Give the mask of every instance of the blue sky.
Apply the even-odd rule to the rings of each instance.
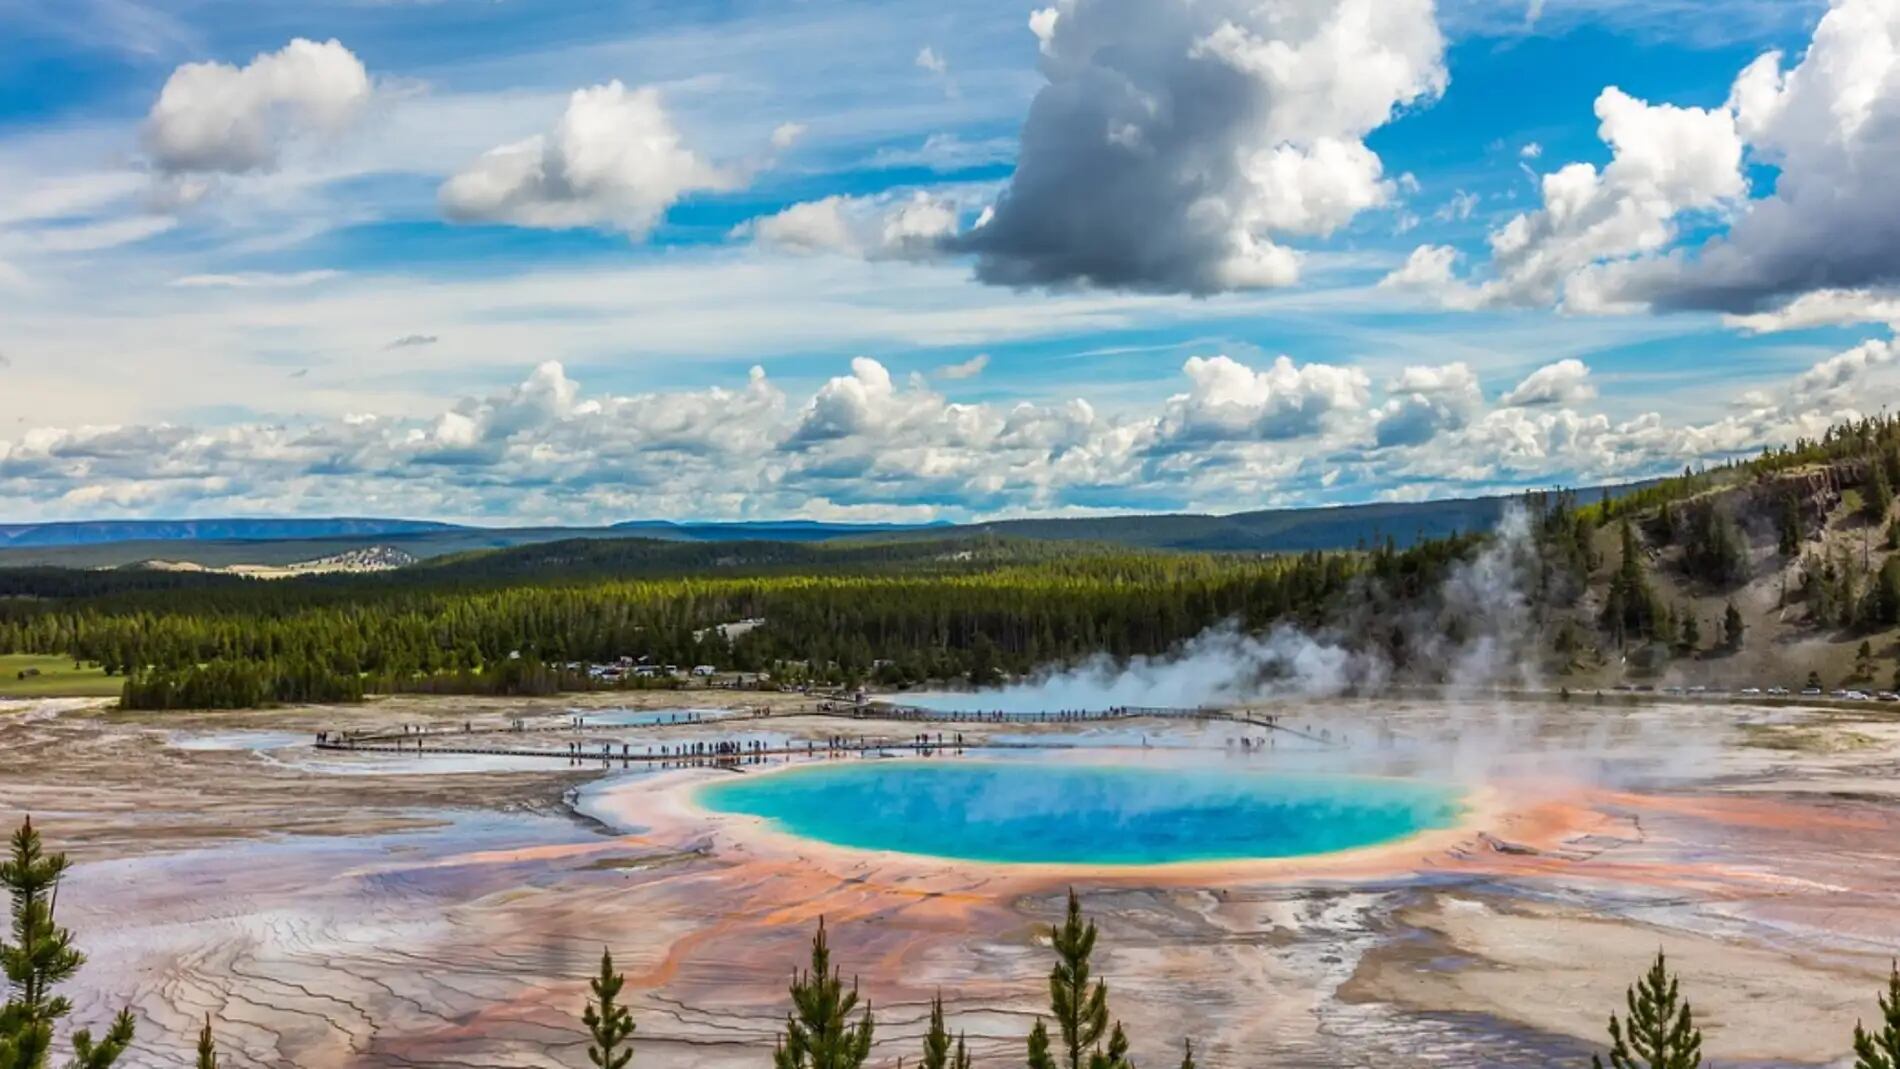
[[[1343,0],[1060,0],[1038,3],[530,3],[526,0],[0,1],[0,484],[0,518],[359,512],[496,521],[813,517],[922,519],[1175,508],[1220,510],[1503,491],[1634,477],[1725,458],[1882,408],[1893,386],[1894,195],[1872,176],[1900,158],[1899,0]]]

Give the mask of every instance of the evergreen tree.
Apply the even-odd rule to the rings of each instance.
[[[1622,1022],[1612,1013],[1608,1025],[1612,1043],[1608,1058],[1613,1069],[1696,1069],[1700,1064],[1701,1032],[1694,1026],[1691,1006],[1679,996],[1678,979],[1667,971],[1664,954],[1660,951],[1647,974],[1626,992],[1627,1018]],[[1602,1069],[1602,1059],[1593,1055],[1593,1069]]]
[[[1621,560],[1617,570],[1612,576],[1604,610],[1604,626],[1616,636],[1619,643],[1656,637],[1663,613],[1659,612],[1647,580],[1633,525],[1625,518],[1620,525]]]
[[[840,973],[831,966],[826,931],[822,917],[813,940],[809,972],[795,973],[789,989],[794,1009],[787,1014],[786,1031],[774,1050],[774,1069],[859,1069],[869,1057],[874,1028],[873,1016],[868,1005],[855,1025],[848,1020],[860,1000],[856,981],[848,992],[843,987]]]
[[[1804,537],[1800,504],[1794,493],[1784,493],[1781,497],[1777,520],[1778,550],[1782,557],[1791,559],[1799,554]]]
[[[948,1069],[951,1057],[951,1041],[945,1024],[941,992],[933,999],[928,1030],[924,1038],[924,1049],[920,1069]]]
[[[1193,1058],[1193,1050],[1191,1040],[1184,1040],[1184,1054],[1180,1069],[1197,1069],[1196,1064]]]
[[[55,1023],[71,1012],[71,1002],[53,991],[83,964],[84,957],[73,945],[70,931],[57,925],[53,914],[58,882],[69,865],[64,854],[45,854],[40,837],[28,818],[11,837],[9,857],[0,864],[0,884],[10,893],[13,942],[0,942],[0,967],[7,981],[7,1000],[0,1008],[0,1065],[8,1069],[43,1069],[48,1064]],[[74,1032],[72,1069],[109,1069],[133,1039],[133,1021],[128,1011],[121,1011],[98,1041],[87,1028]]]
[[[1051,1052],[1048,1031],[1042,1020],[1038,1018],[1035,1022],[1028,1040],[1028,1048],[1027,1065],[1028,1069],[1057,1069],[1056,1062]]]
[[[1112,1028],[1106,1050],[1098,1047],[1089,1055],[1088,1064],[1089,1069],[1134,1069],[1133,1063],[1128,1056],[1129,1044],[1120,1022],[1116,1021]]]
[[[1893,502],[1894,492],[1884,463],[1875,458],[1868,463],[1869,474],[1863,489],[1863,504],[1864,514],[1868,521],[1877,524],[1885,522]]]
[[[1724,646],[1730,651],[1739,650],[1743,645],[1746,628],[1741,613],[1731,601],[1726,607],[1724,619]]]
[[[1714,502],[1693,504],[1687,511],[1688,517],[1683,543],[1683,565],[1689,574],[1717,586],[1729,586],[1746,578],[1749,570],[1748,545],[1746,536],[1732,517]]]
[[[195,1065],[196,1069],[218,1069],[219,1064],[209,1015],[208,1013],[198,1036]]]
[[[134,1032],[134,1022],[128,1010],[121,1010],[103,1036],[95,1042],[89,1029],[80,1029],[72,1035],[73,1057],[68,1063],[68,1069],[110,1069],[131,1043]]]
[[[1867,1031],[1857,1022],[1854,1035],[1855,1069],[1900,1069],[1900,965],[1891,972],[1887,995],[1879,1000],[1883,1020],[1880,1029],[1872,1032]]]
[[[1088,1051],[1098,1045],[1108,1026],[1107,993],[1105,983],[1096,980],[1091,987],[1091,956],[1098,934],[1093,921],[1084,922],[1078,897],[1072,887],[1068,896],[1066,917],[1063,925],[1051,927],[1052,942],[1059,959],[1050,976],[1051,1008],[1064,1045],[1067,1069],[1082,1069]]]
[[[631,1039],[636,1027],[629,1010],[616,1001],[625,983],[625,976],[615,971],[609,950],[603,949],[599,974],[590,981],[591,999],[584,1008],[582,1020],[590,1034],[589,1061],[599,1069],[625,1069],[633,1054]]]
[[[1877,624],[1890,625],[1900,622],[1900,556],[1892,556],[1887,559],[1874,577],[1869,594],[1871,619]]]

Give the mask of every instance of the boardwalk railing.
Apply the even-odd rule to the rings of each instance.
[[[321,750],[350,752],[522,757],[631,763],[707,763],[742,762],[749,758],[898,751],[928,754],[947,751],[1067,749],[1077,745],[1060,739],[1007,740],[948,738],[926,733],[906,739],[833,737],[828,739],[771,744],[740,740],[643,743],[637,753],[633,743],[586,743],[571,740],[563,749],[447,742],[484,736],[645,730],[676,727],[711,727],[805,716],[819,716],[907,723],[1030,724],[1068,724],[1144,719],[1224,721],[1291,735],[1326,747],[1340,744],[1325,732],[1315,733],[1280,724],[1276,715],[1253,713],[1243,708],[1197,707],[1116,707],[1108,709],[1014,713],[1005,711],[941,710],[892,703],[858,704],[830,702],[775,712],[764,710],[632,723],[590,723],[585,713],[576,713],[559,723],[528,723],[522,719],[502,726],[407,725],[400,731],[318,733],[316,745]]]
[[[695,749],[684,744],[636,752],[627,744],[556,750],[542,748],[427,744],[430,736],[416,735],[413,744],[359,741],[340,736],[319,741],[316,748],[327,751],[422,755],[504,756],[570,760],[574,762],[669,763],[741,763],[751,758],[822,756],[830,754],[884,752],[909,752],[924,755],[975,750],[1031,750],[1076,748],[1074,743],[1060,742],[855,739],[735,749]]]

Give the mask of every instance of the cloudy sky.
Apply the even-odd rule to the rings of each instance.
[[[1627,479],[1751,452],[1900,398],[1900,0],[1053,0],[721,0],[64,0],[0,0],[0,522],[130,516],[373,514],[500,522],[799,517],[914,520],[1163,509],[1220,510],[1458,495]]]

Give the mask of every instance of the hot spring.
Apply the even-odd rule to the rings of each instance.
[[[985,862],[1139,866],[1185,862],[1291,858],[1390,843],[1423,831],[1452,826],[1464,811],[1461,792],[1441,784],[1351,776],[1066,763],[903,760],[840,762],[724,781],[700,788],[696,800],[708,810],[761,818],[776,831],[845,847]]]

